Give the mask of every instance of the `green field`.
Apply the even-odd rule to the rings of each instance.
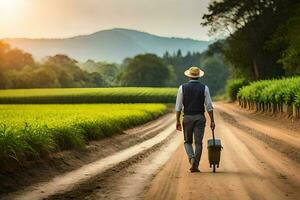
[[[4,104],[0,106],[0,158],[1,162],[19,161],[20,162],[25,159],[35,159],[48,154],[51,152],[66,149],[79,148],[84,146],[87,141],[106,137],[125,129],[144,123],[166,112],[167,108],[165,104],[58,104],[38,105],[22,104],[16,105]]]
[[[20,89],[4,90],[0,90],[0,104],[33,104],[56,103],[171,103],[175,102],[177,89],[175,88],[154,88],[132,87],[123,87],[118,88],[76,88],[54,89]]]

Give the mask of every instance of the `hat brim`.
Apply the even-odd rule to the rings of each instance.
[[[190,71],[188,70],[187,69],[184,73],[185,76],[192,78],[199,78],[203,76],[204,76],[204,71],[200,70],[199,76],[198,74],[197,76],[190,74]]]

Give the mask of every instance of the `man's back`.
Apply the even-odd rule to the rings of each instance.
[[[204,109],[205,93],[205,85],[204,85],[198,81],[189,81],[189,82],[182,85],[183,97],[184,114],[187,115],[193,115],[200,114],[204,114],[205,108]]]

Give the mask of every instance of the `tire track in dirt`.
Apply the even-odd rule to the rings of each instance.
[[[300,163],[300,148],[297,148],[292,146],[281,140],[272,137],[262,132],[257,130],[253,127],[249,127],[237,121],[233,116],[228,113],[221,111],[220,110],[220,115],[221,115],[225,122],[230,123],[231,125],[244,131],[260,140],[264,141],[270,147],[279,151],[298,163]]]
[[[240,109],[238,105],[226,103],[220,103],[218,102],[213,105],[221,112],[230,113],[231,116],[234,117],[237,122],[247,122],[243,125],[246,125],[251,128],[255,129],[268,135],[276,139],[284,142],[293,147],[300,148],[300,121],[296,119],[292,119],[283,113],[272,114],[268,113],[257,112],[252,110]]]
[[[182,140],[179,134],[174,134],[173,137],[162,146],[158,148],[153,152],[142,160],[133,164],[122,170],[110,175],[107,179],[103,180],[100,182],[95,182],[91,183],[96,187],[92,192],[88,193],[84,196],[76,196],[76,199],[99,200],[97,199],[118,200],[128,200],[126,199],[135,200],[142,199],[144,195],[145,188],[149,187],[149,183],[157,172],[168,160],[171,155],[178,147]]]
[[[138,144],[132,146],[126,149],[104,158],[88,164],[73,171],[60,175],[45,183],[40,183],[29,187],[24,189],[23,191],[19,191],[5,196],[3,199],[28,199],[32,200],[37,199],[44,199],[49,197],[49,196],[61,193],[65,193],[72,190],[81,184],[83,184],[89,180],[91,180],[98,175],[110,170],[114,171],[125,168],[131,163],[141,159],[145,156],[164,144],[174,132],[174,121],[173,117],[171,120],[167,119],[169,125],[166,127],[156,135],[145,141]],[[155,132],[159,129],[155,128]]]
[[[221,159],[220,168],[217,169],[217,173],[213,173],[208,163],[206,144],[206,140],[211,136],[211,132],[206,128],[204,139],[204,149],[200,167],[201,173],[190,173],[188,161],[183,158],[186,158],[183,144],[175,153],[160,172],[154,178],[145,197],[146,200],[174,200],[178,199],[191,200],[231,199],[235,200],[246,199],[290,199],[292,200],[299,199],[300,193],[300,164],[279,151],[269,147],[265,142],[250,134],[241,127],[237,128],[234,121],[226,121],[220,113],[224,110],[217,108],[223,104],[219,103],[215,110],[216,122],[217,126],[216,133],[217,137],[222,139],[222,144],[224,148],[222,152]],[[173,167],[180,163],[179,172],[176,169],[177,177],[171,175],[176,172]],[[248,120],[237,121],[241,124],[247,124]]]
[[[74,185],[71,190],[66,190],[49,196],[43,199],[52,200],[60,200],[79,199],[77,200],[86,199],[94,199],[91,194],[99,192],[100,189],[104,189],[104,195],[101,199],[116,199],[113,197],[109,196],[109,192],[113,189],[106,186],[113,181],[113,176],[117,175],[117,174],[135,164],[140,162],[162,147],[163,145],[173,137],[175,133],[174,133],[162,141],[149,148],[135,155],[124,161],[120,162],[116,165],[102,172],[95,176],[90,178],[86,181],[82,181],[81,183]],[[119,181],[117,178],[115,181]],[[121,177],[118,178],[121,179]],[[118,199],[120,198],[115,198]]]
[[[173,113],[169,113],[145,124],[132,128],[114,136],[97,141],[91,141],[84,149],[71,151],[66,151],[55,153],[44,159],[42,159],[36,162],[25,163],[21,168],[17,169],[10,168],[10,171],[6,172],[1,171],[0,178],[0,198],[10,193],[25,189],[40,182],[44,182],[49,181],[56,176],[77,169],[82,166],[100,159],[125,149],[136,144],[152,138],[161,132],[170,124],[174,123]]]

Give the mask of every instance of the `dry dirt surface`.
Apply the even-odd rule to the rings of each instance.
[[[181,146],[162,169],[155,177],[145,195],[145,199],[150,200],[167,200],[182,199],[186,200],[201,199],[278,199],[300,199],[300,167],[299,163],[300,143],[300,137],[299,121],[288,122],[284,125],[280,119],[276,118],[258,116],[255,114],[239,110],[235,105],[223,103],[216,103],[215,108],[217,129],[216,130],[217,137],[221,138],[224,148],[222,152],[220,167],[215,174],[209,167],[206,146],[206,140],[211,137],[210,129],[206,129],[204,141],[204,149],[202,159],[200,166],[201,173],[191,173],[188,171],[189,165],[187,161],[183,146]]]
[[[176,132],[174,114],[169,114],[149,124],[131,130],[126,133],[144,138],[133,142],[131,146],[124,147],[118,151],[113,151],[106,157],[101,156],[78,168],[60,174],[46,181],[29,186],[8,195],[4,195],[2,199],[77,199],[94,200],[98,199],[119,200],[139,200],[143,199],[152,200],[172,200],[181,199],[185,200],[202,199],[237,199],[241,200],[248,199],[300,199],[300,121],[279,117],[259,114],[239,109],[236,105],[219,102],[215,104],[216,136],[222,140],[223,147],[220,166],[215,173],[209,168],[206,145],[207,139],[211,137],[211,132],[207,126],[203,142],[204,146],[200,167],[201,173],[190,173],[188,161],[183,146],[183,136],[181,132]],[[105,142],[109,144],[109,140]]]

